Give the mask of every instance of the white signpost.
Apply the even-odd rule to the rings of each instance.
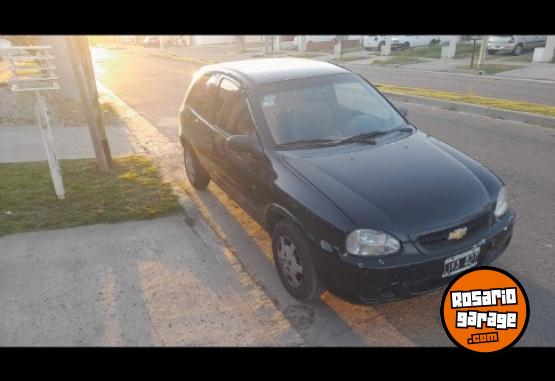
[[[15,47],[5,48],[6,54],[12,74],[12,79],[10,80],[12,92],[34,92],[36,100],[35,108],[38,122],[41,133],[44,146],[46,152],[53,185],[58,199],[65,199],[65,193],[60,166],[56,156],[53,138],[46,106],[42,97],[41,92],[46,91],[59,90],[58,78],[55,72],[56,66],[52,63],[54,58],[50,51],[51,47],[47,46],[13,46]]]

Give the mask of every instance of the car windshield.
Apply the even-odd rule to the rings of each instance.
[[[300,145],[313,143],[317,144],[334,143],[345,141],[354,142],[353,137],[359,136],[369,138],[386,134],[390,131],[402,131],[407,125],[405,121],[393,107],[369,84],[353,73],[298,79],[260,85],[257,90],[258,99],[267,126],[276,145],[281,146],[298,143]]]

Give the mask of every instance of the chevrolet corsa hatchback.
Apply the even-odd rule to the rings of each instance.
[[[184,149],[185,166],[189,181],[197,189],[205,188],[212,179],[271,234],[274,261],[282,283],[293,296],[304,301],[317,298],[325,288],[351,302],[374,303],[423,294],[447,284],[456,274],[471,267],[489,264],[507,248],[512,236],[515,215],[508,205],[507,195],[502,181],[482,165],[456,149],[420,131],[364,78],[337,65],[304,59],[277,58],[237,61],[204,67],[195,75],[180,111],[179,136]]]

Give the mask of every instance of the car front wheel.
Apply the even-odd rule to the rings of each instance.
[[[210,177],[201,165],[196,156],[194,152],[187,142],[184,146],[184,160],[186,172],[187,177],[192,186],[197,189],[202,189],[206,188],[210,181]]]
[[[300,300],[306,302],[311,301],[319,297],[323,290],[319,275],[310,251],[310,244],[299,227],[290,220],[283,220],[276,224],[272,237],[272,248],[274,261],[279,276],[282,283],[291,295]]]

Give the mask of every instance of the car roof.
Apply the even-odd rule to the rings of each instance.
[[[299,58],[266,58],[262,59],[255,59],[241,60],[209,65],[202,68],[202,73],[217,71],[227,73],[251,85],[303,78],[317,76],[347,73],[351,73],[347,69],[326,62]]]

